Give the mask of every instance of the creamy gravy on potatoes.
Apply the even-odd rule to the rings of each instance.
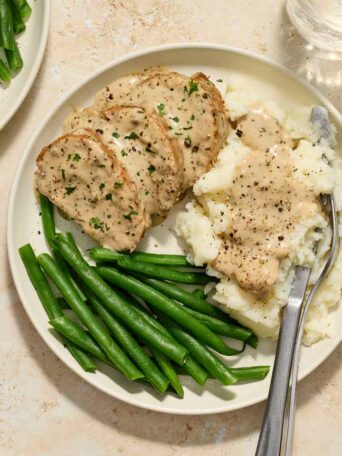
[[[235,86],[228,87],[225,100],[234,129],[228,134],[227,144],[220,153],[213,168],[195,182],[193,189],[194,197],[178,216],[174,227],[176,232],[186,243],[189,260],[198,265],[207,265],[208,273],[219,278],[210,294],[214,302],[243,324],[253,329],[258,336],[276,338],[279,330],[283,306],[286,305],[294,276],[295,265],[313,265],[309,288],[313,285],[326,258],[331,238],[329,221],[320,204],[319,197],[321,193],[335,193],[338,211],[342,211],[342,161],[327,143],[318,143],[319,133],[310,122],[311,107],[298,107],[286,112],[269,100],[260,99],[239,81]],[[304,333],[304,343],[308,345],[330,335],[332,321],[330,310],[340,301],[342,280],[342,253],[340,252],[334,267],[323,283],[310,309]],[[333,166],[328,166],[322,156],[327,156]],[[318,241],[318,251],[314,254],[314,247]]]
[[[279,124],[275,118],[259,110],[248,113],[242,121],[238,123],[236,133],[246,145],[252,149],[236,168],[229,191],[227,206],[231,222],[228,231],[222,238],[222,245],[213,266],[218,271],[236,280],[241,287],[258,293],[266,291],[276,283],[279,273],[279,262],[289,254],[288,237],[300,221],[321,211],[318,199],[311,188],[293,177],[295,165],[290,156],[288,141],[283,135]]]

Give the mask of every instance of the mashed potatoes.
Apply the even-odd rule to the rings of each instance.
[[[213,298],[220,307],[243,324],[251,328],[261,337],[276,338],[280,327],[281,309],[286,303],[294,276],[294,265],[314,266],[310,284],[315,282],[330,245],[331,231],[328,218],[319,205],[296,219],[296,223],[287,234],[285,241],[281,235],[274,251],[278,252],[277,263],[272,257],[273,265],[279,265],[274,283],[269,277],[267,284],[259,280],[257,289],[246,272],[249,280],[244,282],[239,275],[238,269],[225,269],[217,262],[218,254],[222,254],[228,233],[233,233],[232,227],[238,218],[232,211],[232,200],[237,178],[236,173],[251,156],[253,148],[242,134],[244,120],[255,107],[273,119],[279,127],[268,141],[284,144],[290,160],[294,165],[289,178],[304,191],[298,202],[306,195],[305,189],[309,189],[318,202],[319,193],[330,193],[335,192],[338,211],[342,210],[342,170],[341,159],[335,157],[334,150],[322,141],[317,145],[319,134],[310,122],[311,107],[300,108],[288,114],[272,103],[261,103],[241,89],[227,92],[226,101],[232,119],[238,123],[229,135],[226,147],[222,150],[214,167],[196,182],[193,189],[195,197],[178,216],[175,226],[175,232],[187,242],[189,260],[198,266],[207,264],[209,273],[220,278],[213,293]],[[304,343],[309,345],[329,335],[330,327],[329,310],[340,300],[342,279],[342,255],[340,252],[335,265],[316,296],[309,313],[304,336]],[[322,158],[323,154],[333,163],[333,167],[328,166]],[[319,240],[316,262],[313,248]],[[256,203],[254,216],[262,209]],[[275,223],[271,229],[273,236],[278,228]],[[269,144],[265,145],[265,152],[270,150]],[[261,150],[263,145],[258,143],[256,148]],[[243,235],[246,230],[247,224],[242,227]],[[264,270],[262,266],[258,272],[262,275]],[[309,203],[305,201],[304,212]],[[235,245],[230,242],[229,249]],[[260,176],[261,183],[264,176]]]

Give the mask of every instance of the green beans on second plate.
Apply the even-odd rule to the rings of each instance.
[[[138,379],[144,376],[129,359],[117,344],[113,340],[109,334],[95,317],[83,300],[80,297],[75,289],[71,286],[68,278],[55,260],[47,254],[40,254],[37,259],[40,265],[55,284],[77,316],[88,329],[91,334],[106,354],[110,361],[128,378],[132,380]]]
[[[133,271],[147,276],[161,279],[173,282],[185,283],[187,284],[204,285],[217,279],[198,272],[193,272],[181,271],[166,267],[161,267],[155,264],[139,262],[135,259],[127,257],[119,258],[117,262],[119,267],[128,271]]]
[[[6,49],[14,50],[15,44],[13,25],[12,12],[7,0],[0,0],[0,47]]]
[[[84,283],[99,299],[104,306],[124,323],[132,332],[136,334],[142,339],[156,348],[178,364],[183,365],[187,357],[188,351],[178,343],[176,343],[166,335],[156,331],[154,327],[148,324],[106,283],[82,257],[79,251],[61,240],[57,239],[57,243],[59,250],[64,258]]]
[[[97,271],[100,276],[117,286],[120,287],[142,299],[151,306],[175,321],[196,337],[201,341],[220,353],[228,356],[236,353],[236,351],[227,346],[223,340],[197,319],[185,312],[180,305],[158,291],[134,278],[126,275],[114,268],[104,267],[98,267]]]

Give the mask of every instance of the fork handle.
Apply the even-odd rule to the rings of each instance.
[[[266,409],[256,452],[256,456],[280,456],[283,426],[289,381],[296,340],[298,326],[301,312],[301,303],[298,298],[290,298],[285,310],[279,336],[277,347],[276,357]]]

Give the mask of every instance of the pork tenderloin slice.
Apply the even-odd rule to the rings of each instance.
[[[143,236],[146,228],[144,209],[140,202],[136,188],[126,171],[114,154],[96,136],[89,134],[74,135],[70,134],[59,138],[49,145],[43,148],[37,159],[37,169],[35,174],[37,190],[46,196],[71,219],[80,224],[83,230],[102,245],[121,251],[132,251]]]
[[[178,143],[183,155],[183,174],[182,191],[186,190],[193,185],[196,180],[208,171],[216,159],[218,153],[225,142],[229,129],[228,115],[225,109],[223,100],[219,92],[204,74],[196,73],[192,78],[176,72],[159,71],[161,72],[150,72],[149,76],[136,79],[127,89],[126,94],[122,83],[120,92],[116,90],[118,80],[106,87],[105,92],[99,93],[95,98],[94,108],[101,109],[116,104],[127,104],[153,107],[167,125],[169,136]]]
[[[87,108],[68,118],[65,128],[76,133],[84,133],[90,129],[100,137],[102,142],[115,154],[130,176],[137,188],[140,199],[144,206],[148,224],[154,217],[163,217],[170,209],[179,197],[182,174],[182,155],[177,142],[170,139],[164,123],[154,111],[134,106],[114,106],[100,113],[92,108]]]

